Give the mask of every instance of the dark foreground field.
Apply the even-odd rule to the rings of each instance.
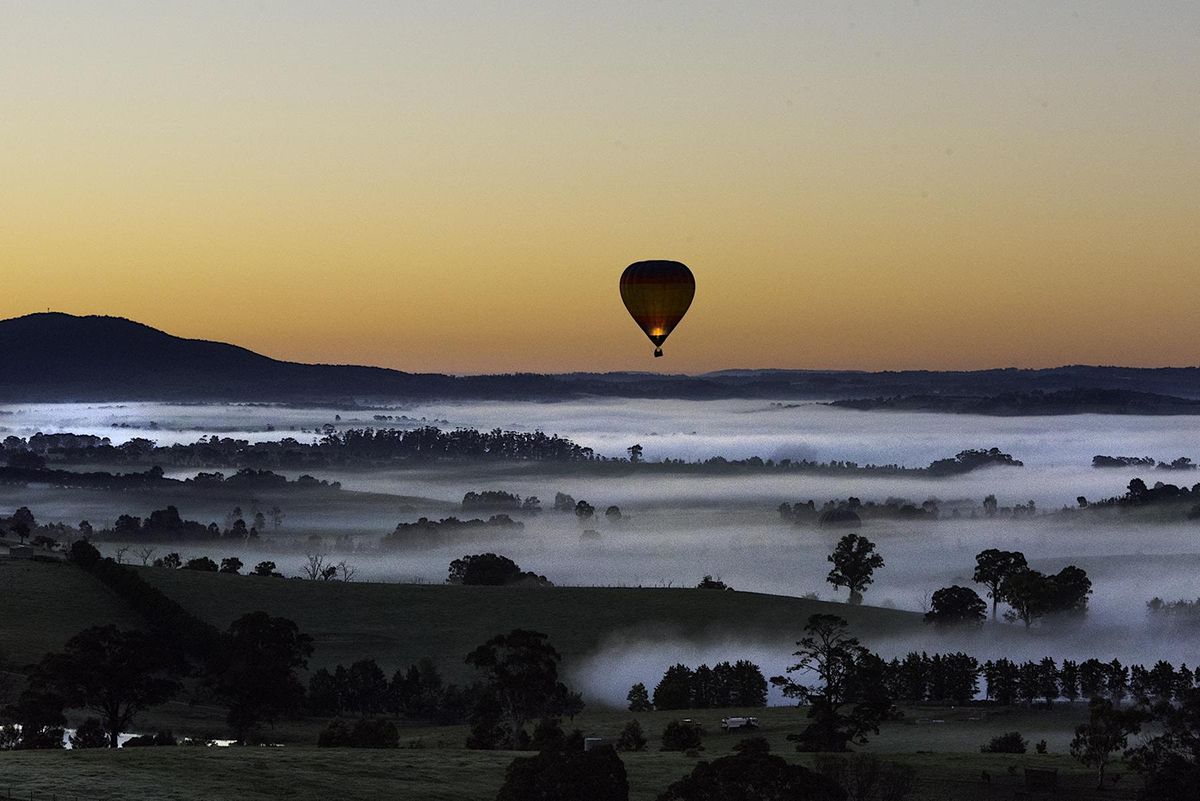
[[[304,747],[227,749],[178,747],[172,748],[69,752],[9,752],[0,758],[0,799],[11,786],[14,798],[28,798],[31,790],[38,799],[113,801],[136,798],[187,801],[291,799],[301,801],[396,799],[402,801],[483,801],[496,797],[506,765],[521,754],[439,749],[359,750]],[[1133,799],[1137,782],[1128,776],[1098,793],[1094,788],[1094,775],[1064,755],[1026,756],[949,753],[894,755],[886,758],[915,768],[918,782],[910,801],[961,801],[965,799],[1007,799],[1024,797],[1024,767],[1045,767],[1058,769],[1060,790],[1053,799]],[[698,759],[719,756],[712,748],[695,759],[679,753],[651,752],[621,755],[630,781],[632,801],[652,801],[672,782],[691,771]],[[798,762],[812,766],[812,756],[794,755]]]
[[[774,639],[795,637],[809,614],[831,611],[846,616],[858,634],[923,626],[915,613],[746,593],[690,590],[615,588],[562,588],[530,589],[311,582],[146,569],[142,574],[194,613],[222,627],[244,612],[260,609],[294,619],[316,639],[312,667],[373,657],[388,671],[429,655],[451,676],[464,676],[463,654],[492,635],[519,626],[545,631],[570,664],[594,651],[608,636],[631,631],[696,637],[730,631]],[[0,755],[0,800],[11,789],[14,798],[145,799],[213,800],[224,799],[493,799],[509,762],[520,754],[465,750],[466,727],[402,726],[400,750],[316,749],[313,744],[324,720],[308,719],[284,723],[270,733],[280,747],[222,748],[187,747],[76,752],[5,752]],[[1060,798],[1132,798],[1138,783],[1130,773],[1098,795],[1092,773],[1066,755],[1071,729],[1087,715],[1083,705],[1059,704],[1054,710],[909,708],[902,721],[887,723],[863,750],[917,770],[916,800],[1013,798],[1023,791],[1024,767],[1054,767],[1060,772]],[[110,622],[129,627],[139,622],[114,595],[72,565],[9,561],[0,564],[5,609],[0,616],[0,645],[9,670],[34,660],[86,626]],[[650,740],[650,751],[623,755],[636,801],[649,801],[693,767],[697,757],[657,751],[661,729],[673,718],[691,716],[706,728],[704,759],[728,754],[742,736],[722,733],[718,723],[734,710],[634,713],[593,705],[564,726],[592,735],[615,735],[628,720],[638,718]],[[224,710],[175,701],[139,717],[139,731],[167,727],[180,736],[225,737]],[[813,757],[796,753],[786,737],[804,726],[804,711],[793,707],[744,711],[759,716],[773,751],[809,765]],[[1001,732],[1020,730],[1031,743],[1046,739],[1049,755],[981,755],[978,746]]]

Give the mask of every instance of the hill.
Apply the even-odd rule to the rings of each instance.
[[[371,399],[506,399],[551,400],[585,396],[694,399],[753,398],[777,400],[917,396],[987,397],[1004,393],[1073,390],[1121,390],[1200,399],[1200,368],[1139,368],[1072,366],[1036,370],[1004,369],[942,372],[930,371],[727,370],[695,376],[636,372],[454,376],[432,373],[413,373],[368,366],[309,364],[282,361],[227,343],[181,338],[124,318],[41,313],[0,321],[0,399],[7,401],[187,400],[336,401]]]
[[[919,613],[742,592],[685,589],[596,587],[558,587],[536,588],[324,582],[269,579],[144,568],[143,576],[187,609],[222,628],[246,611],[261,610],[290,618],[314,638],[313,668],[374,656],[387,671],[429,657],[451,676],[464,672],[463,655],[492,636],[519,627],[545,632],[568,664],[594,652],[611,635],[651,637],[660,634],[691,638],[728,635],[789,643],[797,638],[808,616],[820,612],[838,614],[848,619],[858,635],[924,627]]]
[[[1200,415],[1200,400],[1131,390],[1086,388],[1049,391],[1013,392],[983,397],[948,395],[917,395],[839,400],[829,404],[836,407],[862,410],[914,411],[1001,416],[1064,415],[1073,414],[1174,415]]]

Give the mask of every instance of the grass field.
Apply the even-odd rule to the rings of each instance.
[[[10,752],[0,757],[0,799],[10,787],[14,798],[50,799],[52,793],[61,801],[115,801],[133,798],[179,801],[265,801],[270,798],[302,801],[395,799],[399,801],[479,801],[494,798],[513,753],[431,749],[375,751],[302,747],[225,749],[179,748],[78,752]],[[1137,783],[1127,776],[1101,793],[1094,789],[1094,774],[1063,755],[988,755],[978,754],[905,754],[887,758],[914,767],[918,784],[909,801],[961,801],[965,799],[1009,799],[1023,796],[1025,766],[1058,769],[1060,789],[1054,799],[1133,799]],[[631,801],[652,801],[673,781],[691,771],[697,759],[682,754],[653,752],[622,755],[631,786]],[[810,756],[793,755],[800,762],[812,765]],[[721,755],[711,748],[701,758]],[[1113,771],[1124,775],[1124,767],[1117,765]]]
[[[123,602],[108,589],[74,566],[63,563],[45,563],[0,558],[0,660],[10,666],[22,666],[39,660],[46,652],[60,648],[67,639],[86,627],[111,623],[124,627],[140,626],[140,619],[125,607]]]
[[[464,654],[494,635],[519,627],[545,632],[568,664],[594,651],[609,635],[634,633],[649,636],[660,633],[690,638],[736,633],[741,636],[790,641],[798,638],[808,617],[818,611],[843,615],[859,634],[924,626],[917,613],[751,593],[682,589],[577,587],[523,588],[321,582],[265,579],[147,568],[142,575],[189,610],[222,628],[244,612],[259,610],[288,617],[314,638],[316,648],[310,664],[315,668],[374,656],[385,670],[410,664],[423,657],[432,658],[448,675],[462,677]]]

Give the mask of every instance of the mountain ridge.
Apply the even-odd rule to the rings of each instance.
[[[237,345],[214,340],[186,339],[122,317],[44,312],[0,321],[0,401],[201,400],[307,401],[382,398],[393,400],[515,399],[558,400],[580,397],[708,399],[831,400],[940,394],[982,396],[1013,392],[1076,390],[1122,390],[1200,399],[1200,367],[1140,368],[1076,365],[1053,368],[999,368],[971,371],[886,371],[762,369],[730,369],[695,375],[632,371],[601,373],[583,372],[556,374],[516,373],[457,376],[439,373],[414,373],[382,367],[338,364],[309,364],[278,360]]]

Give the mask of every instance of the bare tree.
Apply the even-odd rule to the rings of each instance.
[[[311,580],[318,580],[326,577],[328,568],[332,566],[327,564],[325,554],[321,552],[318,551],[314,552],[309,552],[305,554],[306,561],[301,570],[302,575]]]
[[[130,546],[122,546],[124,547],[117,548],[115,552],[115,560],[117,564],[123,564],[125,555],[130,549]]]
[[[151,562],[152,558],[156,551],[156,548],[152,547],[145,547],[134,552],[141,560],[143,566],[148,566]]]
[[[341,560],[336,566],[338,570],[341,581],[346,582],[352,581],[357,573],[357,568],[348,564],[345,560]]]

